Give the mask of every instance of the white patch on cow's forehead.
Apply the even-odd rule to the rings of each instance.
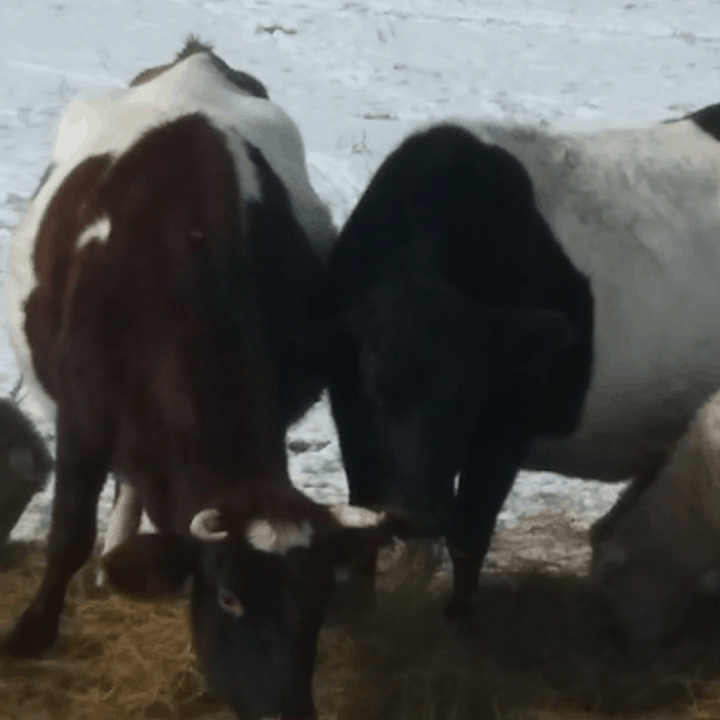
[[[346,527],[371,527],[379,524],[385,518],[384,514],[362,507],[344,504],[332,506],[331,511],[340,524]]]
[[[297,547],[309,547],[312,541],[313,531],[311,524],[307,521],[300,523],[276,521],[272,522],[265,519],[254,520],[249,524],[246,533],[246,537],[250,545],[257,550],[270,553],[284,554],[291,549]]]
[[[80,251],[90,240],[95,240],[101,243],[106,242],[110,234],[112,228],[110,218],[106,215],[95,220],[83,229],[78,238],[76,244],[76,249]]]

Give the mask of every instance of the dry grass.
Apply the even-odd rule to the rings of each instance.
[[[426,554],[393,554],[386,557],[376,611],[324,629],[320,641],[316,691],[321,720],[476,720],[587,720],[608,715],[624,718],[720,718],[720,619],[715,608],[697,606],[684,640],[646,670],[629,665],[614,643],[609,624],[597,609],[580,602],[577,576],[509,568],[486,576],[474,626],[453,632],[444,623],[440,614],[447,591],[446,577]],[[68,720],[163,718],[229,718],[205,693],[191,651],[184,603],[143,603],[89,590],[92,568],[73,584],[61,642],[51,655],[40,661],[3,661],[0,665],[0,718]],[[39,581],[44,556],[36,552],[0,574],[1,622],[6,626],[21,611]]]
[[[88,567],[71,585],[61,641],[43,660],[21,661],[6,659],[0,661],[0,718],[44,720],[122,720],[208,717],[220,707],[205,694],[202,681],[195,668],[194,656],[189,648],[190,638],[185,603],[147,603],[131,600],[93,588],[94,568]],[[30,554],[17,565],[0,573],[0,621],[6,629],[11,621],[23,609],[39,583],[45,556],[36,552]],[[218,718],[230,717],[223,712]]]

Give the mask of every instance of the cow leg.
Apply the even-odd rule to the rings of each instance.
[[[57,427],[56,483],[45,573],[40,586],[29,606],[20,617],[3,646],[5,652],[18,656],[33,656],[45,650],[54,642],[57,635],[60,615],[63,609],[67,587],[72,577],[91,555],[96,537],[96,519],[98,498],[108,471],[108,453],[91,448],[59,413]]]
[[[348,481],[350,504],[369,507],[382,501],[382,460],[378,452],[378,443],[372,428],[372,420],[371,409],[357,386],[358,379],[346,372],[342,378],[336,376],[329,381],[329,393],[333,418],[336,424],[343,462]]]
[[[116,493],[108,524],[103,546],[102,555],[105,555],[138,533],[142,516],[142,504],[134,487],[115,473]],[[104,571],[100,568],[97,573],[96,582],[98,586],[104,585],[105,581]]]
[[[383,465],[372,429],[370,410],[357,386],[357,378],[347,373],[342,379],[336,375],[329,383],[329,391],[333,417],[337,428],[343,462],[348,482],[350,504],[377,509],[382,503],[382,469]],[[353,588],[359,592],[363,604],[369,605],[374,601],[377,552],[353,570]]]
[[[480,570],[489,548],[497,517],[500,512],[514,481],[529,441],[504,442],[493,445],[485,445],[476,449],[471,460],[461,472],[451,529],[447,535],[447,543],[453,566],[454,578],[453,593],[446,611],[446,617],[453,619],[469,615],[473,599],[478,592]]]

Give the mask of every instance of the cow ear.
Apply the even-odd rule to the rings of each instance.
[[[192,549],[187,540],[176,534],[137,534],[103,557],[103,562],[110,584],[123,593],[145,599],[168,597],[178,595],[182,592],[186,579],[193,570]]]

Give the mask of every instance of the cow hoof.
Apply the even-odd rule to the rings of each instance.
[[[32,613],[26,611],[7,636],[0,646],[0,650],[3,654],[15,657],[34,657],[40,655],[52,645],[57,635],[57,628],[52,624]]]
[[[477,597],[475,594],[471,596],[464,596],[461,598],[453,597],[446,607],[444,613],[446,620],[453,623],[465,625],[472,624],[477,611]]]

